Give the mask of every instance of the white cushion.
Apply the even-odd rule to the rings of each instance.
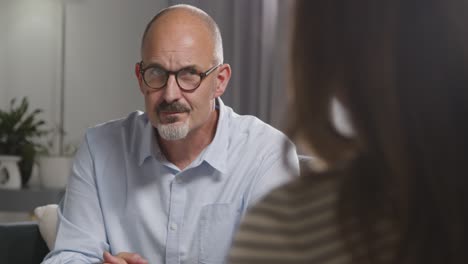
[[[51,204],[39,207],[34,210],[34,214],[38,221],[39,230],[41,234],[50,251],[54,248],[57,230],[57,223],[58,213],[57,215],[58,205],[56,204]]]

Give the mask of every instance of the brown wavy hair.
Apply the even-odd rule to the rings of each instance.
[[[392,246],[393,263],[463,263],[468,260],[468,139],[468,1],[458,0],[297,0],[296,5],[292,48],[291,79],[294,102],[291,107],[294,113],[291,135],[302,140],[326,163],[328,171],[338,172],[340,182],[338,211],[342,230],[356,263],[378,263],[380,250],[376,247],[380,234],[377,228],[381,222],[389,221],[398,239]],[[330,102],[333,97],[338,98],[348,110],[355,133],[354,137],[343,137],[330,122]],[[360,243],[365,250],[360,250],[352,243],[355,230],[362,235]]]

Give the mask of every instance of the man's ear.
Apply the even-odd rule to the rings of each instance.
[[[231,68],[229,64],[221,64],[223,65],[219,66],[219,70],[217,76],[217,84],[215,93],[215,97],[218,97],[222,95],[225,91],[230,79],[231,75]]]
[[[140,89],[140,90],[144,95],[144,85],[143,78],[140,72],[141,65],[139,64],[141,63],[136,63],[135,66],[135,74],[137,78]]]

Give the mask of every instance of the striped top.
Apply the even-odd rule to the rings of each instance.
[[[337,180],[315,180],[310,177],[300,177],[299,179],[272,192],[261,201],[248,213],[236,235],[228,260],[229,264],[267,264],[286,263],[303,264],[307,263],[338,264],[351,263],[351,256],[345,248],[345,244],[340,235],[336,210],[337,206]],[[380,261],[388,262],[390,256],[384,246],[382,253],[378,257]],[[379,242],[390,242],[388,237]],[[390,243],[381,243],[386,247]]]

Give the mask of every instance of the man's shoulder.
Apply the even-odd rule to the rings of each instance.
[[[87,137],[96,138],[107,138],[111,137],[115,135],[120,135],[124,132],[134,132],[132,131],[143,129],[147,119],[145,114],[140,111],[135,111],[124,117],[107,121],[96,125],[92,127],[88,128],[86,133]]]
[[[242,115],[235,113],[231,108],[226,113],[227,123],[229,127],[229,131],[233,134],[238,135],[244,137],[246,136],[257,140],[261,140],[263,139],[269,141],[273,140],[276,141],[276,140],[280,141],[287,140],[287,137],[284,133],[256,117],[251,115]]]

